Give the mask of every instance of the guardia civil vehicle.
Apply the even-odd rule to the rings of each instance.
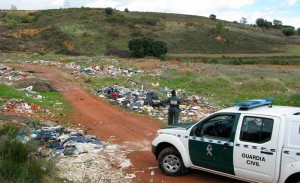
[[[171,125],[158,130],[156,138],[152,141],[152,151],[156,157],[159,167],[166,175],[175,176],[185,173],[189,169],[197,169],[233,178],[251,182],[264,182],[268,183],[275,182],[300,182],[300,107],[272,106],[272,98],[263,99],[253,100],[236,103],[234,107],[228,108],[217,112],[196,123]]]

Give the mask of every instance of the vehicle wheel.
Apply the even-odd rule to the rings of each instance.
[[[163,172],[165,174],[169,176],[177,176],[187,173],[188,169],[184,166],[182,159],[179,152],[173,147],[169,147],[167,148],[166,148],[159,153],[158,160],[159,167]]]
[[[288,183],[300,183],[300,179],[299,175],[297,176],[296,176],[291,179],[285,182]]]
[[[285,182],[286,183],[300,183],[300,174],[298,173],[296,174],[295,174],[287,179]]]

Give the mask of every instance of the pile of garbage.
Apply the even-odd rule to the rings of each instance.
[[[25,114],[23,113],[32,114],[35,112],[41,112],[42,110],[43,109],[35,104],[29,104],[24,101],[26,100],[20,99],[9,99],[5,104],[1,106],[1,111],[10,113]]]
[[[74,62],[67,63],[65,64],[60,62],[39,60],[38,62],[34,62],[32,63],[37,63],[41,65],[53,66],[65,69],[71,72],[72,75],[78,76],[83,75],[88,76],[86,75],[93,76],[109,77],[118,76],[123,76],[130,77],[138,74],[144,71],[132,68],[125,69],[118,67],[113,66],[115,65],[104,65],[90,64],[89,66],[85,67],[79,65]],[[114,60],[112,61],[116,62],[118,61]]]
[[[74,75],[82,73],[81,74],[96,76],[108,77],[111,76],[125,76],[130,77],[139,73],[143,72],[144,71],[133,69],[134,68],[124,69],[111,65],[107,65],[101,66],[97,65],[86,67],[81,67],[73,62],[65,65],[65,67],[70,70],[71,70],[71,74],[75,74]]]
[[[8,113],[13,114],[18,114],[29,117],[34,117],[39,119],[43,117],[38,116],[40,115],[38,114],[43,113],[47,114],[48,117],[53,118],[54,116],[55,115],[48,110],[46,110],[35,104],[31,103],[30,104],[25,101],[26,100],[20,99],[10,99],[3,102],[6,102],[1,106],[0,107],[0,112]],[[43,97],[39,95],[38,95],[37,97]],[[2,98],[1,100],[3,100]]]
[[[171,96],[171,90],[166,88],[165,89],[161,89],[159,93],[155,91],[150,90],[136,89],[132,89],[115,85],[116,86],[110,87],[106,87],[93,91],[94,94],[109,101],[114,104],[142,113],[146,113],[150,116],[163,120],[167,119],[168,115],[168,110],[169,106],[166,102],[167,98]],[[185,91],[177,90],[178,97],[181,98],[182,102],[180,106],[180,117],[179,121],[184,122],[193,122],[197,121],[220,109],[214,106],[206,99],[202,97],[193,95],[192,96],[188,96]]]
[[[116,181],[129,182],[133,182],[130,180],[136,176],[133,174],[127,174],[123,172],[123,168],[128,168],[131,164],[130,160],[126,159],[126,155],[128,152],[124,151],[119,145],[106,143],[102,141],[95,136],[86,134],[86,132],[80,129],[65,128],[59,125],[56,125],[52,123],[48,123],[39,129],[34,128],[28,135],[19,135],[19,139],[22,141],[34,140],[39,142],[40,146],[37,151],[37,155],[44,158],[56,159],[56,163],[59,170],[59,176],[74,182],[101,182],[105,181],[112,182]]]
[[[34,78],[33,74],[32,76],[33,71],[18,71],[14,68],[3,65],[0,65],[0,79],[5,79],[10,81],[14,81],[26,78]]]
[[[64,66],[65,65],[61,62],[53,61],[37,60],[39,61],[27,62],[28,63],[38,64],[42,65],[51,66],[60,67],[60,68]]]

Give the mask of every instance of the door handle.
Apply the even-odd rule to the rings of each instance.
[[[224,143],[223,146],[224,149],[228,149],[230,147],[228,143]]]
[[[272,152],[261,151],[261,153],[270,155],[274,155],[273,154]]]

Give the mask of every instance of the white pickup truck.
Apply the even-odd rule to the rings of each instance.
[[[156,138],[152,141],[152,151],[158,161],[159,167],[166,175],[175,176],[185,173],[189,168],[202,170],[237,179],[252,182],[280,182],[293,183],[300,182],[300,107],[272,106],[272,99],[268,98],[237,103],[234,107],[228,108],[217,112],[196,123],[171,125],[158,130]]]

